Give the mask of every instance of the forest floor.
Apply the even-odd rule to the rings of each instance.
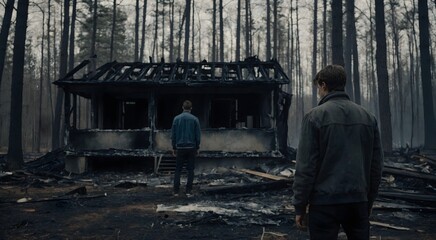
[[[208,173],[197,175],[194,184],[194,196],[188,197],[183,194],[177,197],[172,196],[172,176],[132,171],[122,171],[102,170],[80,175],[70,175],[63,171],[59,172],[36,171],[24,170],[11,173],[0,171],[0,239],[309,239],[308,233],[296,229],[294,221],[294,212],[291,202],[292,193],[290,181],[283,187],[260,188],[259,186],[274,181],[228,169],[215,169]],[[376,202],[371,218],[371,239],[436,239],[436,207],[434,202],[417,204],[394,199],[381,199]],[[232,192],[212,192],[207,189],[233,187],[237,190],[239,186],[253,184],[257,185],[248,191]],[[389,176],[385,176],[384,185],[393,181]],[[347,239],[342,232],[338,239]],[[402,178],[396,178],[397,186]],[[422,182],[426,186],[430,184]]]

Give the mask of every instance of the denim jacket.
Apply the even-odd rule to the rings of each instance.
[[[359,202],[368,202],[371,207],[377,195],[382,173],[383,155],[376,118],[362,107],[350,101],[348,95],[342,91],[329,92],[320,102],[319,105],[305,115],[302,124],[301,135],[297,153],[296,173],[293,185],[294,196],[293,203],[297,215],[304,213],[308,204],[321,205],[339,204]]]
[[[172,146],[174,150],[181,149],[199,149],[201,138],[201,133],[200,126],[198,118],[193,115],[187,111],[185,111],[175,117],[173,121],[171,132]]]

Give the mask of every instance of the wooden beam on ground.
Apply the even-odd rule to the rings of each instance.
[[[107,197],[107,193],[103,193],[103,194],[92,195],[86,196],[75,196],[73,195],[60,197],[46,198],[37,199],[25,198],[20,199],[16,201],[2,202],[0,202],[0,204],[12,204],[16,203],[20,204],[29,203],[48,202],[53,201],[59,201],[76,200],[81,199],[79,200],[92,199],[106,197]]]
[[[274,175],[266,173],[256,171],[247,169],[236,169],[236,171],[250,174],[261,177],[276,181],[283,180],[287,181],[291,180],[290,178],[279,176]]]
[[[436,208],[414,205],[401,204],[397,203],[387,202],[376,201],[374,204],[373,208],[374,210],[389,211],[401,211],[406,210],[416,212],[424,212],[422,211],[435,213],[436,212]]]
[[[412,155],[411,158],[416,159],[425,159],[425,161],[433,165],[436,165],[436,159],[432,158],[428,156],[417,154],[416,155]]]
[[[379,197],[382,197],[394,199],[399,199],[407,201],[422,203],[426,203],[430,205],[432,207],[436,207],[436,195],[424,194],[413,193],[401,192],[382,192],[384,191],[378,193]]]
[[[208,187],[200,188],[200,191],[207,195],[220,194],[238,194],[245,193],[260,192],[274,190],[282,189],[288,187],[291,182],[292,181],[286,180],[278,180],[278,181],[243,184],[234,185],[228,186],[224,186]]]
[[[371,225],[383,227],[397,230],[408,231],[413,230],[411,229],[406,227],[402,227],[393,225],[380,222],[372,221],[370,221],[370,223]]]
[[[383,173],[388,173],[390,174],[402,176],[416,178],[431,181],[436,182],[436,176],[432,174],[418,172],[397,168],[386,166],[384,166],[383,171]]]

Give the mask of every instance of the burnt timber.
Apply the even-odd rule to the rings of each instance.
[[[245,159],[257,160],[282,158],[286,152],[287,142],[287,118],[292,96],[280,89],[290,81],[277,61],[261,61],[254,56],[243,61],[235,62],[183,62],[179,61],[172,63],[119,63],[115,61],[103,65],[92,72],[84,72],[90,60],[85,60],[63,78],[53,82],[64,90],[65,134],[64,142],[65,146],[66,162],[83,163],[81,167],[72,172],[86,172],[87,159],[95,157],[141,157],[149,160],[155,167],[167,159],[171,159],[171,148],[170,131],[173,117],[181,112],[181,104],[187,98],[193,102],[193,114],[199,118],[202,131],[202,141],[199,158],[215,159],[213,165],[217,166]],[[87,127],[78,123],[78,112],[77,107],[79,97],[89,102],[91,120]],[[81,73],[83,77],[74,77]]]

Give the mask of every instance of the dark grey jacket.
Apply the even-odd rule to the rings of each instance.
[[[199,122],[198,118],[191,114],[190,112],[185,111],[175,117],[173,121],[172,128],[171,136],[172,142],[172,146],[174,150],[179,149],[199,149],[201,138],[201,131]]]
[[[368,202],[371,207],[377,195],[382,173],[383,155],[376,118],[362,107],[350,101],[348,96],[345,92],[335,91],[328,94],[320,101],[319,105],[305,115],[302,124],[301,135],[297,153],[296,172],[293,187],[294,194],[293,201],[297,215],[304,213],[308,204],[324,205],[361,202]]]

